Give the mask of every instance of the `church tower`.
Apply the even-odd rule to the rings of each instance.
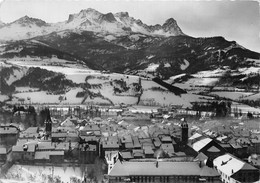
[[[188,142],[188,125],[187,121],[183,118],[180,120],[182,121],[181,125],[182,135],[181,134],[182,138],[181,141],[182,139],[182,144],[186,145]]]
[[[52,122],[49,109],[46,109],[47,117],[46,115],[45,125],[45,129],[46,135],[48,138],[51,134],[52,130]]]

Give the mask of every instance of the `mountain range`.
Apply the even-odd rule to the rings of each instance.
[[[56,58],[80,65],[85,68],[102,71],[134,75],[153,78],[156,77],[166,81],[167,79],[172,84],[177,82],[183,82],[183,80],[171,80],[178,75],[185,75],[186,81],[204,71],[211,71],[222,70],[222,76],[229,72],[233,76],[241,74],[245,77],[250,78],[245,72],[245,70],[252,67],[254,72],[258,72],[260,61],[260,54],[247,49],[240,45],[235,41],[229,41],[220,36],[204,38],[206,37],[195,38],[185,34],[178,25],[174,18],[169,18],[161,25],[147,25],[140,20],[132,17],[126,12],[112,13],[103,14],[93,9],[88,9],[82,10],[78,13],[69,15],[66,21],[55,23],[48,23],[42,20],[25,16],[11,23],[4,23],[0,22],[0,50],[1,60],[6,61],[15,60],[20,62],[28,60],[46,60],[46,58]],[[222,83],[226,85],[245,87],[242,81],[231,82],[223,82],[224,80],[220,78],[218,84]]]

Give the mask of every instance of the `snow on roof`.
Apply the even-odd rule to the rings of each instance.
[[[257,169],[247,163],[240,160],[233,156],[229,154],[225,154],[225,155],[220,156],[215,159],[214,158],[213,164],[218,167],[216,168],[225,174],[229,176],[231,176],[237,172],[242,169]]]
[[[71,127],[75,127],[75,124],[69,119],[71,118],[67,118],[66,120],[61,123],[61,126]]]
[[[154,151],[151,146],[144,146],[143,149],[144,149],[144,153],[147,154],[154,154]]]
[[[202,139],[194,143],[192,146],[193,149],[198,152],[199,151],[209,143],[213,140],[209,138],[205,138],[203,139]]]
[[[18,133],[18,129],[16,127],[6,126],[1,126],[0,129],[0,134],[14,134]]]
[[[33,157],[37,160],[42,159],[50,159],[48,151],[36,151],[35,153],[35,157]]]
[[[213,146],[211,147],[206,151],[211,152],[220,152],[220,151],[217,147]]]
[[[0,154],[6,154],[7,152],[5,147],[0,147]]]
[[[200,168],[198,163],[196,162],[159,162],[157,167],[155,162],[120,162],[118,160],[112,169],[109,174],[109,176],[140,176],[144,175],[149,176],[162,176],[183,175],[188,175],[199,176],[203,173],[203,176],[211,176],[209,177],[220,176],[212,169],[206,169]]]
[[[193,134],[189,139],[189,140],[193,140],[198,138],[202,136],[201,134],[197,133]]]

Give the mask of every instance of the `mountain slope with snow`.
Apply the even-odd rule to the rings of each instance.
[[[89,8],[89,9],[82,10],[78,13],[69,15],[68,20],[62,22],[50,24],[38,19],[33,18],[25,16],[11,23],[6,24],[0,23],[0,32],[1,36],[0,41],[2,42],[12,40],[18,40],[31,38],[37,36],[45,35],[54,32],[69,30],[73,32],[90,31],[103,34],[108,34],[106,33],[117,35],[128,35],[133,32],[138,33],[149,35],[156,35],[169,36],[184,35],[177,23],[173,18],[168,19],[163,25],[148,25],[144,24],[141,20],[137,20],[125,13],[122,12],[113,14],[111,13],[103,14],[93,9]]]

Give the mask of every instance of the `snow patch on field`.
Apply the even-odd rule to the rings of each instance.
[[[250,67],[248,68],[241,68],[237,69],[240,71],[238,72],[242,72],[239,74],[246,74],[247,75],[253,73],[259,73],[260,69],[260,67]]]
[[[15,91],[16,90],[18,92],[27,92],[38,91],[39,89],[38,88],[24,87],[16,87]]]
[[[148,59],[150,59],[156,56],[154,55],[150,55],[145,57]]]
[[[236,108],[240,110],[240,108],[242,112],[245,113],[249,112],[252,113],[259,114],[260,112],[260,108],[256,108],[249,106],[245,104],[241,104],[239,103],[233,102],[231,106],[231,110],[232,112],[234,108]]]
[[[259,100],[260,98],[260,93],[256,93],[258,94],[251,95],[247,97],[243,98],[246,100]]]
[[[190,63],[185,59],[184,60],[184,64],[181,64],[180,66],[181,70],[185,70],[189,67]]]
[[[175,79],[185,76],[187,74],[181,74],[173,76],[172,76],[166,81],[169,83],[173,82]]]
[[[4,95],[0,95],[0,102],[2,102],[8,99],[8,96]]]
[[[218,68],[219,69],[204,71],[202,71],[192,75],[192,76],[200,78],[203,77],[221,77],[226,71],[227,70],[223,70]]]
[[[25,74],[26,74],[27,70],[26,68],[22,68],[20,69],[13,69],[13,74],[10,75],[8,79],[6,79],[6,83],[9,85],[10,85],[14,82],[21,79]]]
[[[116,39],[116,37],[112,35],[108,35],[107,37],[106,35],[104,39],[107,41],[112,41]]]
[[[212,94],[222,97],[228,98],[234,100],[238,100],[245,97],[249,95],[251,95],[254,93],[246,92],[212,92],[209,94]]]
[[[134,34],[136,35],[131,35],[130,34],[129,39],[133,41],[138,41],[140,39],[138,35]]]
[[[73,88],[65,94],[63,95],[59,95],[49,94],[45,91],[28,92],[18,93],[14,94],[13,96],[18,98],[22,98],[26,101],[28,98],[29,96],[30,100],[30,101],[27,102],[36,103],[58,103],[65,104],[67,103],[76,104],[74,103],[78,104],[82,102],[83,98],[77,98],[76,95],[79,91],[80,92],[84,90],[81,88]],[[64,100],[61,103],[59,99],[60,96],[64,96],[62,97],[65,99],[66,96],[66,100]],[[13,101],[13,102],[17,102],[14,98]]]
[[[141,83],[142,81],[142,87],[145,91],[145,89],[150,89],[154,87],[159,87],[164,89],[167,90],[166,88],[158,84],[151,80],[148,80],[142,79]]]
[[[156,70],[159,66],[159,64],[156,64],[153,63],[149,64],[149,65],[145,70],[148,72],[155,72]]]
[[[44,182],[46,181],[44,177],[48,176],[48,175],[52,176],[52,175],[60,177],[61,181],[66,182],[70,182],[70,177],[75,177],[79,179],[82,179],[83,175],[83,173],[80,167],[73,167],[67,166],[65,167],[48,166],[42,166],[22,165],[13,165],[8,171],[6,175],[6,176],[11,179],[14,175],[15,178],[15,176],[19,177],[20,181],[33,182]],[[7,182],[9,183],[11,182],[7,180],[3,180],[3,182]]]

